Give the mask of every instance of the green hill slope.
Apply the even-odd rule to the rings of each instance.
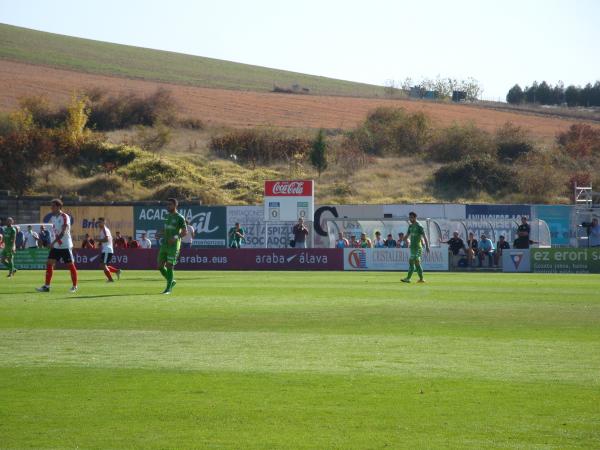
[[[354,96],[383,96],[383,87],[285,71],[209,58],[77,38],[33,30],[4,24],[0,24],[0,58],[91,73],[145,79],[191,85],[202,87],[258,91],[271,91],[274,85],[289,87],[295,84],[308,89],[314,94]]]

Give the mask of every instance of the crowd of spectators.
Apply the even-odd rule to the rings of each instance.
[[[360,233],[358,240],[355,233],[347,233],[348,237],[347,238],[343,232],[339,232],[335,244],[335,248],[408,248],[409,244],[404,238],[405,234],[400,232],[396,241],[390,232],[384,240],[381,232],[377,230],[374,234],[374,238],[370,239],[366,233]]]

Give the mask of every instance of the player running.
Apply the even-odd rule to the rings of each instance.
[[[8,278],[12,278],[17,271],[14,264],[14,258],[16,251],[16,238],[17,230],[15,226],[13,226],[14,221],[12,217],[8,217],[6,220],[7,225],[4,230],[4,247],[0,255],[0,259],[3,264],[7,267],[8,271]]]
[[[110,230],[106,225],[104,217],[99,217],[98,222],[100,234],[97,240],[102,246],[101,250],[102,266],[104,273],[107,278],[107,282],[114,282],[112,276],[113,272],[120,280],[121,270],[113,266],[109,265],[114,253],[113,244],[113,239]]]
[[[161,274],[167,281],[166,289],[161,294],[171,294],[172,290],[176,283],[174,279],[174,267],[178,258],[181,245],[181,238],[187,234],[185,218],[177,212],[178,201],[174,198],[169,198],[167,202],[167,209],[169,214],[165,217],[164,230],[156,233],[158,238],[162,238],[158,256],[158,267]]]
[[[71,219],[66,213],[62,211],[63,204],[60,199],[54,199],[51,203],[52,214],[50,221],[53,228],[55,237],[51,243],[46,267],[45,284],[35,290],[39,292],[49,292],[54,269],[57,261],[61,261],[67,265],[70,271],[72,283],[70,290],[71,293],[75,293],[78,289],[78,276],[76,267],[74,263],[72,250],[73,246],[71,235]]]
[[[409,225],[408,230],[404,238],[404,242],[410,239],[410,247],[409,270],[406,278],[400,280],[405,283],[409,283],[416,266],[416,270],[419,277],[418,283],[424,283],[423,274],[423,270],[421,266],[422,248],[424,241],[427,253],[429,253],[429,244],[424,229],[417,221],[417,214],[414,212],[409,212]]]

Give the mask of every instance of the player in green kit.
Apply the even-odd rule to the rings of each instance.
[[[4,230],[4,242],[5,246],[0,255],[0,259],[3,264],[7,267],[8,271],[8,278],[10,278],[16,273],[16,269],[14,263],[14,256],[16,252],[16,239],[17,229],[13,225],[13,221],[12,217],[8,217],[6,221],[7,225]]]
[[[158,256],[158,267],[161,274],[168,282],[163,294],[171,294],[172,290],[176,283],[174,279],[174,267],[178,258],[181,245],[181,238],[186,235],[186,227],[185,218],[177,212],[178,200],[170,197],[167,202],[167,206],[168,214],[165,219],[163,232],[157,232],[157,236],[162,238]]]
[[[417,214],[414,212],[409,212],[409,225],[408,230],[404,238],[404,241],[410,239],[410,247],[409,270],[406,278],[402,279],[401,282],[409,283],[415,269],[415,267],[419,277],[419,283],[424,283],[423,274],[423,270],[421,266],[421,262],[423,243],[425,243],[426,250],[429,254],[429,244],[424,229],[417,221]]]

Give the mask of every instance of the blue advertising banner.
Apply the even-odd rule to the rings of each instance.
[[[552,245],[568,246],[570,244],[571,232],[571,215],[573,210],[573,206],[567,205],[536,205],[534,208],[536,218],[543,220],[547,223],[550,230],[551,238]]]

